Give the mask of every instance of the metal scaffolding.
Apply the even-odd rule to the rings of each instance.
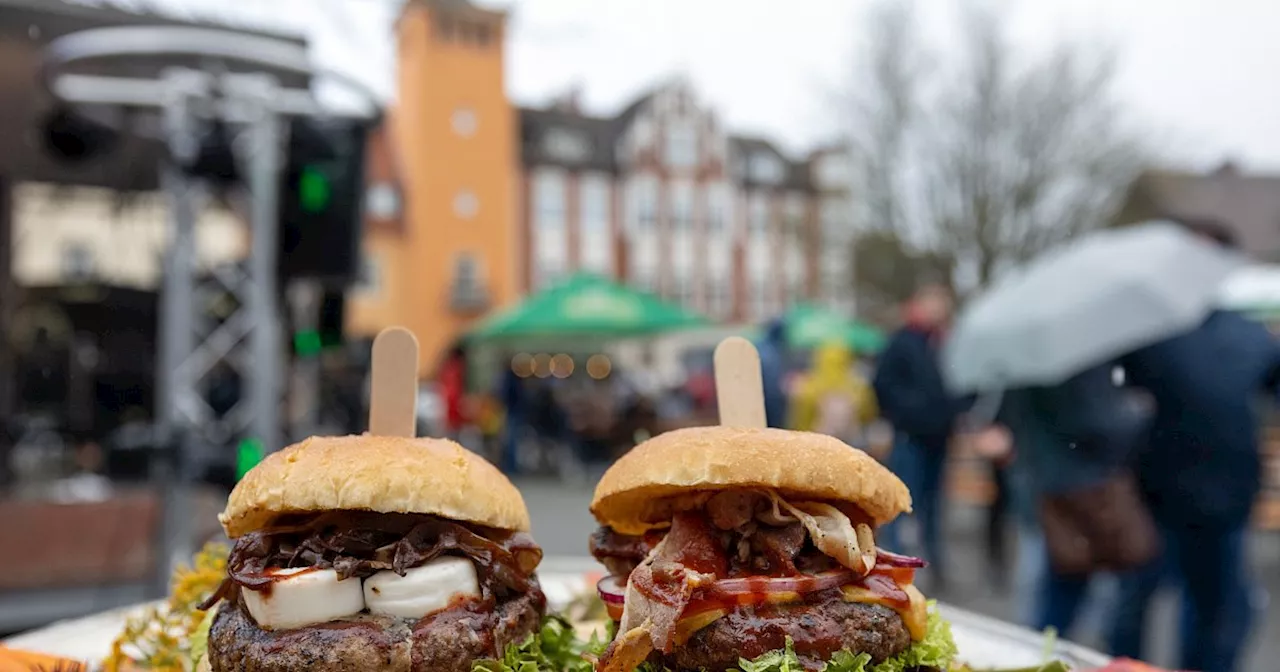
[[[165,258],[159,336],[157,420],[172,449],[159,477],[165,488],[162,558],[156,581],[166,581],[174,563],[186,561],[194,550],[186,491],[200,454],[243,431],[270,452],[283,446],[283,386],[287,352],[282,333],[283,312],[277,270],[279,176],[282,168],[289,117],[333,115],[318,104],[309,90],[285,87],[270,73],[314,75],[303,48],[293,43],[227,31],[192,28],[125,27],[88,30],[61,38],[49,45],[46,70],[48,88],[61,100],[90,112],[104,106],[156,113],[171,158],[163,170],[162,186],[170,202],[172,232]],[[201,150],[201,140],[215,123],[229,130],[234,155],[246,189],[251,248],[244,265],[214,269],[203,286],[196,279],[196,219],[204,200],[205,185],[185,171]],[[217,422],[200,384],[220,363],[238,371],[249,384],[238,405]],[[203,67],[167,67],[150,78],[74,74],[72,68],[87,61],[120,63],[124,71],[139,59],[159,56],[185,63],[197,58]],[[203,323],[198,308],[213,291],[234,296],[235,310],[216,324]],[[343,115],[365,118],[373,114]]]

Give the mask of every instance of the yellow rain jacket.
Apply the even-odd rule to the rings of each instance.
[[[829,433],[846,440],[854,439],[859,432],[878,417],[878,406],[872,387],[853,370],[853,352],[846,346],[834,343],[822,346],[815,352],[811,369],[798,386],[792,405],[792,427],[798,430]]]

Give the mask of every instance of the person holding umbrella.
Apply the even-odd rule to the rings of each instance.
[[[1138,349],[1121,360],[1131,383],[1150,392],[1156,405],[1147,443],[1137,461],[1137,472],[1147,501],[1159,525],[1173,567],[1184,588],[1184,604],[1180,667],[1208,672],[1235,671],[1251,621],[1250,586],[1245,551],[1249,517],[1260,487],[1259,422],[1255,401],[1260,391],[1274,395],[1280,379],[1280,348],[1265,327],[1235,312],[1216,310],[1193,329]],[[1154,562],[1124,578],[1110,644],[1114,654],[1141,658],[1146,611],[1169,566]],[[1189,221],[1187,228],[1207,241],[1229,249],[1235,247],[1225,227],[1217,223]]]
[[[1130,353],[1195,332],[1213,312],[1221,284],[1240,264],[1239,258],[1189,232],[1186,227],[1172,222],[1154,222],[1118,229],[1098,231],[1062,249],[1042,256],[1025,268],[1000,280],[967,306],[943,354],[948,384],[953,393],[997,393],[1017,389],[1058,386],[1085,372],[1114,363]],[[1132,474],[1121,470],[1061,492],[1044,475],[1062,474],[1056,469],[1032,469],[1032,487],[1041,500],[1036,515],[1045,535],[1045,547],[1054,573],[1083,575],[1102,570],[1123,571],[1144,566],[1158,554],[1159,537]],[[1165,412],[1177,412],[1173,396],[1167,395]],[[1021,446],[1020,451],[1043,449],[1033,444]],[[1165,352],[1161,356],[1190,354]]]

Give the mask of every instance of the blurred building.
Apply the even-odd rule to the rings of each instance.
[[[801,160],[792,160],[766,139],[734,135],[722,127],[714,111],[701,104],[687,81],[675,80],[644,95],[613,117],[591,117],[578,108],[576,91],[548,109],[522,109],[520,115],[522,177],[519,228],[522,240],[522,289],[533,292],[578,269],[603,273],[658,293],[721,320],[758,320],[779,314],[788,303],[819,298],[835,304],[846,287],[847,249],[835,240],[849,215],[847,155],[835,149],[815,152]]]
[[[515,229],[516,128],[514,109],[506,97],[504,77],[505,13],[477,8],[462,0],[413,0],[407,3],[397,25],[399,56],[398,101],[371,147],[362,282],[349,296],[346,325],[354,335],[370,335],[387,325],[400,324],[412,329],[419,339],[421,372],[427,376],[436,366],[439,353],[473,321],[491,308],[517,299],[517,237]]]
[[[420,337],[422,374],[430,375],[441,352],[476,319],[577,270],[593,270],[653,291],[724,321],[757,320],[777,314],[793,301],[818,300],[839,307],[848,280],[848,160],[843,152],[827,148],[796,160],[767,140],[732,134],[684,81],[676,80],[646,93],[616,115],[604,117],[583,113],[573,95],[545,109],[516,109],[506,96],[504,74],[506,15],[459,0],[410,0],[398,20],[398,101],[370,146],[362,281],[348,296],[346,327],[354,335],[371,335],[389,324],[408,325]]]
[[[1203,173],[1169,170],[1150,170],[1141,175],[1132,186],[1118,220],[1122,224],[1163,217],[1184,217],[1219,219],[1234,232],[1245,253],[1259,261],[1280,262],[1280,175],[1244,173],[1234,162],[1227,161],[1216,169]]]
[[[167,244],[170,222],[164,194],[157,191],[123,195],[108,189],[25,183],[14,186],[13,271],[16,284],[27,287],[93,282],[126,287],[153,289],[159,286],[163,251]],[[207,207],[196,225],[199,265],[208,267],[241,259],[248,252],[248,234],[240,221],[226,209]]]

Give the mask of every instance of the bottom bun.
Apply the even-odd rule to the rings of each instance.
[[[212,672],[344,672],[358,669],[369,672],[469,672],[474,661],[500,656],[509,644],[518,643],[538,630],[545,607],[545,597],[538,590],[503,602],[489,612],[476,611],[462,605],[438,612],[421,621],[366,614],[292,630],[270,631],[260,628],[239,604],[223,604],[210,629],[207,655]]]

